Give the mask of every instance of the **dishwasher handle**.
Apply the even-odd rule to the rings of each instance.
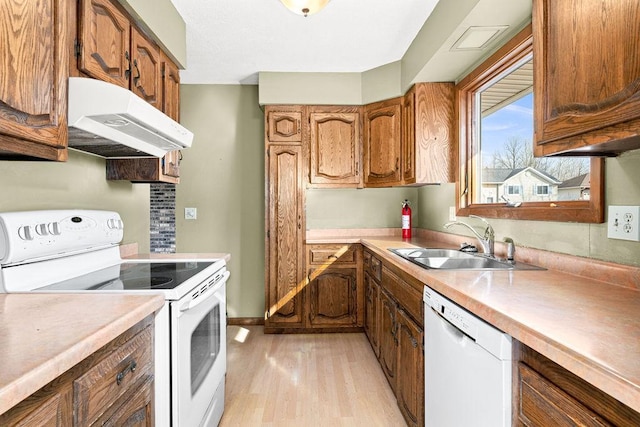
[[[439,319],[443,320],[445,323],[444,325],[448,333],[454,337],[458,341],[463,341],[465,337],[466,337],[476,343],[476,339],[463,331],[455,325],[441,313],[433,307],[430,309],[437,315]]]

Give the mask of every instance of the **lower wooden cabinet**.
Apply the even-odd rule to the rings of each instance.
[[[307,286],[308,304],[307,309],[308,313],[307,326],[312,328],[323,327],[358,326],[357,281],[357,268],[328,268],[324,270],[310,269],[309,274],[310,280]]]
[[[514,341],[514,375],[513,426],[545,427],[550,426],[640,426],[640,414],[562,367],[521,343]]]
[[[357,244],[314,244],[306,246],[306,259],[308,268],[307,283],[305,290],[306,329],[312,329],[361,331],[364,324],[364,293],[362,277],[362,247]]]
[[[398,309],[396,317],[397,321],[396,334],[398,343],[397,348],[397,378],[396,393],[399,407],[406,421],[409,426],[424,426],[424,359],[423,330],[404,310]]]
[[[289,323],[283,321],[282,313],[287,307],[283,304],[280,310],[273,313],[265,324],[265,333],[276,333],[335,332],[362,332],[364,324],[364,293],[362,268],[362,247],[358,244],[306,244],[306,276],[295,289],[295,296],[290,297],[290,312],[296,314]],[[282,261],[297,262],[297,258],[289,257]],[[276,324],[275,319],[279,320]]]
[[[365,271],[363,276],[365,292],[365,304],[364,325],[365,331],[376,357],[379,357],[380,353],[379,322],[378,320],[380,315],[380,286],[372,277],[368,271],[366,271],[367,267],[365,263]]]
[[[384,373],[393,391],[396,392],[396,387],[397,383],[396,378],[397,340],[396,331],[396,303],[388,293],[383,289],[380,290],[380,317],[379,321],[380,337],[380,347],[379,360]]]
[[[154,332],[153,315],[148,317],[44,387],[27,398],[16,406],[0,416],[0,426],[88,426],[95,425],[118,426],[154,426],[153,405],[154,376],[153,337]]]
[[[410,284],[401,277],[401,272],[392,270],[386,266],[373,254],[365,250],[364,257],[365,262],[364,279],[366,292],[365,323],[365,331],[378,358],[383,372],[395,394],[399,408],[408,426],[423,426],[425,417],[424,408],[424,350],[421,292],[417,290],[422,284],[416,283]]]

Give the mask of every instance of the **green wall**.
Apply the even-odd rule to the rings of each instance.
[[[127,181],[106,181],[105,159],[70,150],[68,162],[0,161],[0,179],[2,191],[0,202],[0,211],[13,211],[51,209],[97,209],[111,210],[119,212],[125,224],[123,243],[138,243],[140,252],[149,252],[149,184],[132,184]]]
[[[412,207],[412,215],[414,219],[418,217],[418,189],[410,187],[399,187],[395,188],[345,189],[307,189],[306,194],[306,229],[321,229],[344,228],[351,229],[374,228],[401,228],[401,204],[403,200],[408,199]]]
[[[186,39],[186,25],[183,19],[170,0],[118,0],[120,3],[137,22],[141,26],[149,33],[155,36],[156,40],[182,69],[186,68],[187,64]]]
[[[230,317],[261,317],[264,311],[264,116],[258,105],[258,86],[224,85],[181,85],[181,123],[194,133],[193,147],[184,151],[181,166],[181,182],[176,187],[176,242],[177,252],[228,252],[233,256],[228,266],[231,274],[227,290],[228,312]],[[197,207],[197,220],[184,220],[184,207]]]

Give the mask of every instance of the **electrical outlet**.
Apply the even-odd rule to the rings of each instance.
[[[608,238],[636,241],[640,241],[640,206],[608,206],[608,227],[607,234]]]
[[[456,210],[455,206],[450,206],[449,209],[449,221],[455,221],[457,220],[456,215]]]
[[[184,218],[187,220],[193,220],[197,219],[197,208],[193,207],[192,208],[188,207],[184,209]]]

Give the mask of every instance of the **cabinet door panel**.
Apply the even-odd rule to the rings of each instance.
[[[309,302],[309,322],[311,327],[318,326],[356,326],[357,322],[356,299],[357,279],[357,268],[337,269],[333,268],[322,271],[318,276],[314,274],[315,270],[310,270],[309,275],[312,279],[308,286]]]
[[[365,111],[365,186],[389,186],[401,183],[400,159],[401,151],[401,107],[402,97],[397,99],[370,105]]]
[[[0,2],[0,51],[4,52],[0,57],[0,152],[6,151],[20,154],[22,147],[18,140],[4,137],[4,135],[22,140],[34,141],[46,145],[39,157],[61,160],[62,155],[56,149],[66,147],[67,133],[67,117],[68,45],[67,16],[59,0]]]
[[[131,90],[137,95],[158,109],[162,109],[161,96],[162,92],[161,83],[162,83],[161,70],[160,55],[158,47],[145,38],[135,27],[132,27],[131,34],[131,73],[130,80]]]
[[[302,245],[304,230],[302,226],[302,194],[301,190],[302,174],[302,147],[290,145],[271,145],[268,149],[268,229],[270,235],[268,241],[268,259],[269,267],[267,307],[268,316],[266,326],[281,324],[302,326],[303,320],[303,298],[302,300],[304,254]]]
[[[416,182],[416,171],[415,166],[416,162],[415,137],[415,86],[403,97],[402,112],[402,150],[401,154],[402,160],[402,178],[404,184],[411,184]]]
[[[272,111],[267,113],[267,139],[272,142],[293,142],[300,143],[302,140],[301,124],[302,112],[276,111]]]
[[[635,148],[640,146],[640,58],[640,41],[637,36],[640,31],[640,5],[637,1],[605,0],[584,0],[566,1],[536,0],[533,12],[534,50],[535,134],[537,155],[573,150],[583,151],[587,154],[601,151],[606,152],[609,144],[617,144],[617,140],[634,137],[636,141]],[[588,145],[606,145],[597,149],[589,149]]]
[[[352,184],[355,188],[361,181],[360,168],[360,118],[359,113],[327,113],[311,112],[310,117],[310,133],[311,137],[310,154],[310,183],[315,184]]]
[[[397,347],[396,324],[396,303],[384,290],[380,290],[380,356],[379,356],[383,371],[394,393],[396,392],[396,369]]]
[[[379,286],[372,278],[369,273],[365,272],[364,275],[365,299],[365,331],[375,354],[378,358],[380,354],[379,335],[379,329],[380,316],[379,312],[380,290]]]
[[[397,394],[398,404],[403,415],[409,426],[424,426],[424,377],[423,330],[402,310],[398,310],[397,314],[398,324],[397,334],[398,338],[398,357]]]
[[[180,121],[180,77],[178,67],[161,51],[162,71],[162,86],[163,90],[162,95],[162,111],[174,120],[178,122]]]
[[[166,176],[170,177],[179,178],[179,166],[181,155],[180,150],[174,150],[165,155],[162,161],[162,174]]]
[[[81,0],[80,34],[81,52],[79,63],[79,69],[92,77],[124,87],[129,89],[129,68],[130,24],[128,19],[108,0]]]

